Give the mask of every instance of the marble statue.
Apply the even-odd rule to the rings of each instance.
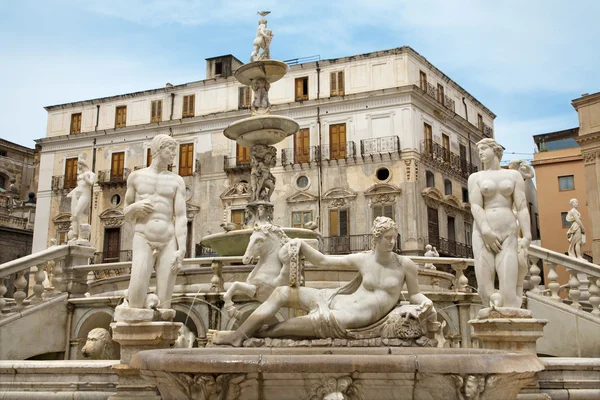
[[[127,293],[128,307],[133,308],[145,308],[150,278],[154,268],[156,272],[156,294],[159,303],[153,306],[169,305],[171,299],[176,277],[186,252],[187,223],[185,197],[185,185],[181,176],[167,170],[168,165],[172,164],[176,156],[178,148],[177,142],[168,135],[160,134],[155,136],[151,144],[152,162],[149,167],[132,172],[128,178],[124,207],[125,218],[134,224],[131,277]]]
[[[270,44],[274,35],[270,29],[267,29],[267,21],[264,17],[270,12],[259,12],[261,19],[259,20],[256,34],[256,38],[254,39],[253,44],[254,49],[250,57],[250,62],[270,59]],[[259,53],[262,48],[263,52]]]
[[[185,325],[182,325],[178,332],[178,336],[173,346],[175,348],[193,348],[197,338],[193,332]]]
[[[263,201],[270,202],[270,199],[275,187],[276,179],[270,171],[270,168],[274,167],[276,163],[276,155],[277,151],[275,147],[258,144],[251,147],[251,180],[250,201]]]
[[[521,249],[528,249],[531,242],[530,222],[525,191],[525,185],[521,173],[515,170],[499,168],[504,148],[490,137],[477,142],[478,153],[482,164],[482,170],[469,176],[468,187],[472,213],[475,221],[473,232],[473,248],[478,291],[484,306],[520,308],[522,301],[522,286],[527,270],[527,263],[520,263],[518,254]],[[499,291],[496,292],[494,284],[496,273],[499,281]],[[513,207],[517,212],[513,214]],[[519,231],[523,234],[520,238]]]
[[[427,257],[439,257],[439,254],[435,247],[429,244],[426,245],[426,250],[424,256]],[[437,269],[433,263],[425,263],[424,265],[424,269],[428,269],[435,270]]]
[[[242,261],[247,266],[255,260],[259,260],[245,282],[233,282],[223,297],[224,303],[224,308],[231,317],[240,317],[231,298],[236,294],[244,294],[262,303],[268,299],[276,287],[289,284],[289,258],[287,254],[288,247],[283,245],[291,241],[280,227],[268,223],[255,226]]]
[[[264,114],[269,112],[271,105],[269,101],[268,92],[270,89],[270,84],[264,78],[255,79],[252,83],[252,89],[254,93],[254,98],[252,104],[252,109],[253,115],[258,114]]]
[[[533,167],[525,160],[516,159],[509,162],[509,169],[517,170],[521,174],[524,179],[532,179],[535,174]]]
[[[82,354],[84,358],[88,358],[96,360],[112,360],[116,358],[112,341],[110,334],[105,328],[93,328],[88,334],[86,343],[82,349]]]
[[[578,209],[579,203],[577,199],[574,198],[570,200],[570,204],[572,207],[567,214],[566,218],[567,222],[572,222],[567,232],[567,238],[570,244],[568,251],[569,256],[581,259],[584,259],[582,248],[586,243],[586,237],[585,228],[581,219],[581,215]]]
[[[87,223],[87,219],[84,213],[90,204],[92,193],[92,187],[95,182],[95,174],[90,170],[83,154],[78,161],[78,166],[77,185],[71,192],[67,194],[67,197],[71,199],[71,225],[68,234],[69,241],[74,241],[80,238],[80,225]]]
[[[468,375],[464,378],[458,375],[452,375],[455,380],[457,398],[460,400],[478,400],[481,398],[481,394],[485,391],[486,382],[485,381],[485,376],[481,375]]]
[[[320,289],[301,286],[279,285],[264,303],[255,310],[235,332],[224,334],[217,333],[213,339],[214,344],[241,346],[246,338],[253,336],[272,338],[277,337],[316,338],[348,338],[348,331],[366,327],[380,321],[392,311],[402,297],[401,292],[405,282],[407,286],[410,302],[416,305],[414,314],[420,316],[428,312],[431,319],[436,319],[432,301],[419,292],[417,268],[410,259],[393,253],[397,235],[397,225],[392,219],[385,217],[376,217],[373,226],[373,248],[371,252],[345,255],[341,257],[323,255],[300,239],[292,239],[285,245],[298,247],[302,255],[316,267],[345,267],[356,268],[359,273],[349,284],[337,289]],[[295,317],[263,329],[263,325],[275,315],[283,306],[306,311],[308,315]]]

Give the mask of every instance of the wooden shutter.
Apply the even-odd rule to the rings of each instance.
[[[303,100],[303,82],[302,78],[298,78],[296,79],[295,80],[295,101],[298,101]]]
[[[147,150],[147,154],[146,159],[147,157],[146,164],[147,167],[151,165],[152,161],[152,152],[151,148],[148,148]]]
[[[185,258],[190,258],[192,257],[193,233],[193,226],[192,221],[188,221],[187,225],[186,244],[186,251]]]
[[[158,122],[162,121],[162,100],[156,100],[151,102],[151,122]]]
[[[184,144],[180,145],[179,164],[179,176],[189,176],[193,175],[193,143]]]
[[[478,121],[478,129],[482,131],[483,131],[483,118],[481,114],[479,114],[477,115]]]
[[[345,210],[339,210],[339,235],[342,236],[348,236],[348,211],[347,209]]]
[[[70,133],[72,134],[76,134],[81,132],[81,124],[82,114],[80,113],[75,113],[71,115],[71,122]]]
[[[239,100],[238,105],[239,109],[247,109],[251,107],[251,103],[252,101],[251,96],[252,90],[248,87],[240,87],[239,90]]]
[[[294,155],[296,164],[302,163],[306,163],[310,162],[310,130],[307,128],[303,129],[300,129],[298,133],[294,137],[295,146]]]
[[[195,114],[195,95],[188,95],[183,97],[183,106],[182,117],[193,117]]]
[[[236,164],[240,165],[241,164],[248,164],[250,161],[249,153],[249,149],[245,147],[238,144],[236,144]]]
[[[120,152],[116,153],[112,153],[111,160],[111,180],[116,179],[122,179],[124,170],[124,152]]]
[[[337,74],[334,72],[333,71],[330,75],[330,95],[331,97],[336,96],[338,95],[337,86]]]
[[[427,91],[427,76],[425,72],[421,71],[420,72],[420,87],[423,91]]]
[[[450,160],[450,140],[448,135],[442,134],[443,147],[444,153],[443,152],[443,157],[446,162],[449,162]]]
[[[232,210],[231,213],[231,222],[235,223],[236,225],[236,230],[242,229],[243,226],[244,210]]]
[[[339,236],[339,215],[338,210],[330,210],[329,215],[329,235],[332,236]]]
[[[120,228],[111,228],[109,229],[105,229],[104,242],[104,250],[103,263],[120,262]]]
[[[346,124],[336,124],[334,125],[330,125],[330,159],[344,159],[346,156]]]
[[[120,106],[116,108],[115,128],[125,127],[126,125],[126,106]]]
[[[439,234],[438,213],[438,209],[427,207],[428,223],[428,240],[431,245],[435,247],[439,247]]]
[[[76,186],[77,178],[77,166],[78,158],[71,158],[65,160],[65,170],[64,187],[65,189],[72,188]]]

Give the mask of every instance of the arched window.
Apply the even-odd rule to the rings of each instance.
[[[447,195],[451,195],[452,193],[452,183],[449,179],[445,179],[444,182],[444,194]]]
[[[429,187],[435,187],[435,181],[434,174],[430,171],[426,171],[426,186]]]

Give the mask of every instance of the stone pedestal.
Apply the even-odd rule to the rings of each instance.
[[[521,352],[527,352],[536,354],[536,340],[543,336],[543,328],[549,321],[532,318],[530,310],[506,308],[487,308],[480,311],[478,319],[468,321],[474,330],[472,337],[480,340],[480,348],[499,350],[503,350]]]
[[[121,358],[121,363],[112,367],[119,376],[119,382],[117,386],[117,393],[108,399],[113,400],[140,399],[153,399],[160,400],[161,398],[154,386],[150,385],[140,377],[137,369],[130,368],[129,363],[133,355],[143,350],[149,350],[167,348],[178,338],[178,331],[182,324],[177,322],[166,321],[120,322],[111,323],[113,335],[113,340],[120,344]]]

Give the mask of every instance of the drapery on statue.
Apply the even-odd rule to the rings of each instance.
[[[183,179],[175,173],[168,171],[167,167],[174,161],[178,148],[177,142],[168,135],[160,134],[155,136],[151,144],[152,162],[150,166],[133,172],[127,179],[127,189],[125,197],[124,212],[125,218],[134,224],[131,277],[127,294],[128,306],[132,308],[148,308],[147,295],[153,267],[156,272],[156,293],[160,304],[168,304],[171,299],[176,277],[186,252],[187,223],[185,197],[185,185]]]
[[[251,192],[250,201],[263,201],[270,202],[270,199],[275,187],[276,179],[270,171],[270,168],[274,167],[276,163],[276,155],[277,151],[275,147],[258,144],[251,147]]]
[[[253,42],[254,49],[250,57],[250,62],[270,59],[270,44],[274,35],[270,29],[267,29],[267,20],[263,17],[270,13],[268,12],[259,12],[261,18],[258,22],[256,37]],[[261,48],[264,52],[260,53],[259,52]]]
[[[85,160],[85,153],[80,156],[78,163],[77,186],[66,196],[71,199],[71,222],[70,229],[68,233],[68,241],[80,239],[80,225],[87,223],[87,219],[84,213],[87,208],[90,204],[92,193],[90,192],[95,181],[95,174],[90,170],[88,165]]]
[[[475,222],[473,232],[473,248],[478,291],[484,306],[520,308],[522,301],[522,285],[528,268],[526,260],[519,256],[519,251],[526,252],[531,242],[531,230],[523,177],[517,170],[499,168],[504,148],[490,137],[476,143],[483,170],[470,175],[468,182],[469,197],[471,204],[471,209]],[[495,292],[494,280],[497,273],[499,282],[499,292]],[[523,236],[519,238],[519,228]]]
[[[254,335],[261,337],[330,338],[343,338],[348,337],[349,330],[357,330],[371,325],[387,316],[397,304],[401,297],[402,288],[406,282],[411,304],[419,305],[413,310],[400,312],[406,320],[410,314],[420,315],[429,312],[428,321],[436,318],[432,302],[419,291],[416,266],[410,259],[393,253],[397,236],[397,224],[388,217],[376,217],[373,226],[373,251],[366,253],[352,254],[339,257],[327,256],[312,248],[300,239],[292,239],[286,244],[296,246],[309,262],[318,267],[352,267],[358,269],[358,275],[346,286],[336,289],[318,289],[304,286],[294,287],[288,285],[277,287],[265,302],[258,307],[235,332],[224,334],[216,334],[213,340],[214,344],[241,346],[244,340]],[[261,329],[266,321],[273,317],[283,307],[305,310],[308,315],[291,318],[283,322]]]
[[[568,251],[569,256],[581,259],[584,259],[582,248],[586,243],[586,239],[585,228],[581,219],[581,215],[578,209],[579,203],[577,199],[574,198],[570,200],[571,209],[567,214],[566,218],[567,222],[572,222],[567,232],[567,238],[570,244]]]

